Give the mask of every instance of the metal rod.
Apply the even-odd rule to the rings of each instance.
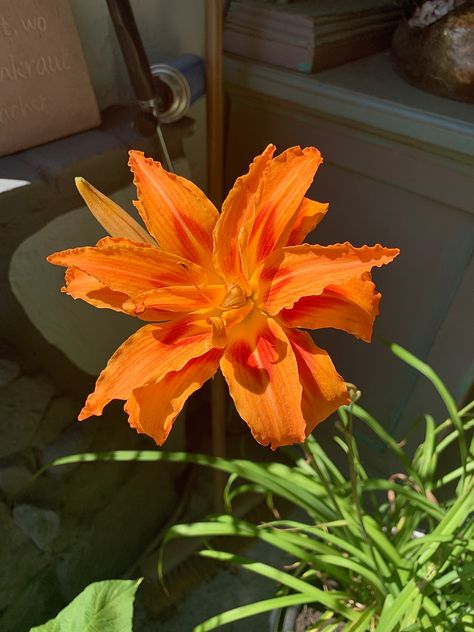
[[[107,0],[107,4],[127,68],[130,80],[139,104],[142,109],[152,113],[156,120],[156,135],[160,156],[166,170],[173,172],[173,167],[160,125],[160,98],[156,88],[156,82],[151,73],[150,66],[133,13],[129,0]]]
[[[174,172],[173,166],[171,160],[163,135],[162,130],[159,124],[156,127],[156,134],[160,150],[162,161],[164,166],[166,170],[170,172]]]
[[[128,0],[107,0],[108,7],[132,85],[136,96],[139,101],[150,101],[156,97],[154,85],[147,56],[139,33],[131,6]]]
[[[210,198],[218,208],[222,205],[223,195],[223,86],[222,73],[222,31],[223,9],[222,0],[206,0],[206,84],[207,106],[207,160],[208,192]],[[226,407],[226,395],[224,378],[219,371],[214,378],[212,388],[212,435],[213,455],[218,456],[225,456],[226,448],[225,433]],[[225,476],[222,471],[214,470],[214,505],[215,511],[220,512],[223,508],[223,495],[225,484]]]
[[[223,7],[222,0],[206,0],[206,81],[207,115],[208,188],[209,196],[217,207],[221,205],[223,198],[223,167],[224,151],[223,132],[224,124],[222,58],[222,35]]]
[[[212,417],[211,416],[212,430],[212,452],[214,456],[220,457],[224,457],[226,445],[225,441],[226,433],[226,429],[225,425],[227,409],[226,384],[223,376],[220,370],[218,370],[212,382],[211,391]],[[214,484],[213,497],[214,511],[221,513],[224,508],[224,491],[226,480],[226,476],[224,472],[216,469],[213,473]]]

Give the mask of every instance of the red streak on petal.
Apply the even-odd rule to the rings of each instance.
[[[255,261],[260,262],[272,251],[275,246],[276,238],[275,222],[276,214],[276,209],[268,201],[257,213],[250,237],[250,244],[257,239],[257,248],[255,254]]]
[[[188,258],[194,260],[198,256],[197,251],[196,244],[200,245],[210,252],[212,251],[212,240],[209,235],[198,222],[188,217],[179,216],[179,217],[173,216],[173,229],[180,242],[184,244]]]

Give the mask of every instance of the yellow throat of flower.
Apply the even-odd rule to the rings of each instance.
[[[244,306],[247,300],[245,293],[241,286],[236,284],[232,284],[228,287],[227,292],[222,302],[219,307],[224,310],[233,309],[239,308]]]

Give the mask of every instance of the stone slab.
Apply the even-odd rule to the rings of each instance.
[[[32,439],[39,425],[45,410],[53,394],[54,387],[43,379],[22,376],[0,391],[0,458],[22,451],[30,447]]]
[[[16,525],[6,505],[0,502],[0,565],[2,569],[10,569],[10,572],[0,572],[0,611],[11,602],[17,592],[23,588],[28,582],[47,562],[47,558]]]

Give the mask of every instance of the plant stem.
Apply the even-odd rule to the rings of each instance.
[[[349,414],[347,420],[347,425],[344,424],[344,429],[347,441],[348,449],[348,460],[351,485],[352,498],[357,517],[362,538],[366,543],[368,547],[376,570],[380,577],[382,577],[382,573],[376,557],[370,537],[369,537],[364,525],[362,508],[360,500],[359,485],[359,476],[356,464],[357,455],[354,443],[353,428],[353,423],[352,402],[349,406]],[[382,604],[381,596],[375,591],[377,602],[380,607]]]
[[[225,430],[226,408],[226,399],[225,382],[221,372],[218,370],[212,382],[211,393],[211,406],[212,410],[211,414],[212,424],[212,451],[214,456],[221,457],[225,457]],[[214,508],[216,512],[222,513],[224,509],[224,493],[226,478],[225,472],[215,469],[213,474],[214,480]]]
[[[332,502],[335,510],[342,519],[344,516],[340,508],[339,504],[335,495],[331,487],[331,483],[327,480],[316,460],[313,456],[310,451],[307,451],[305,445],[305,450],[306,454],[310,457],[314,468],[325,490]],[[348,530],[345,528],[346,534]]]

